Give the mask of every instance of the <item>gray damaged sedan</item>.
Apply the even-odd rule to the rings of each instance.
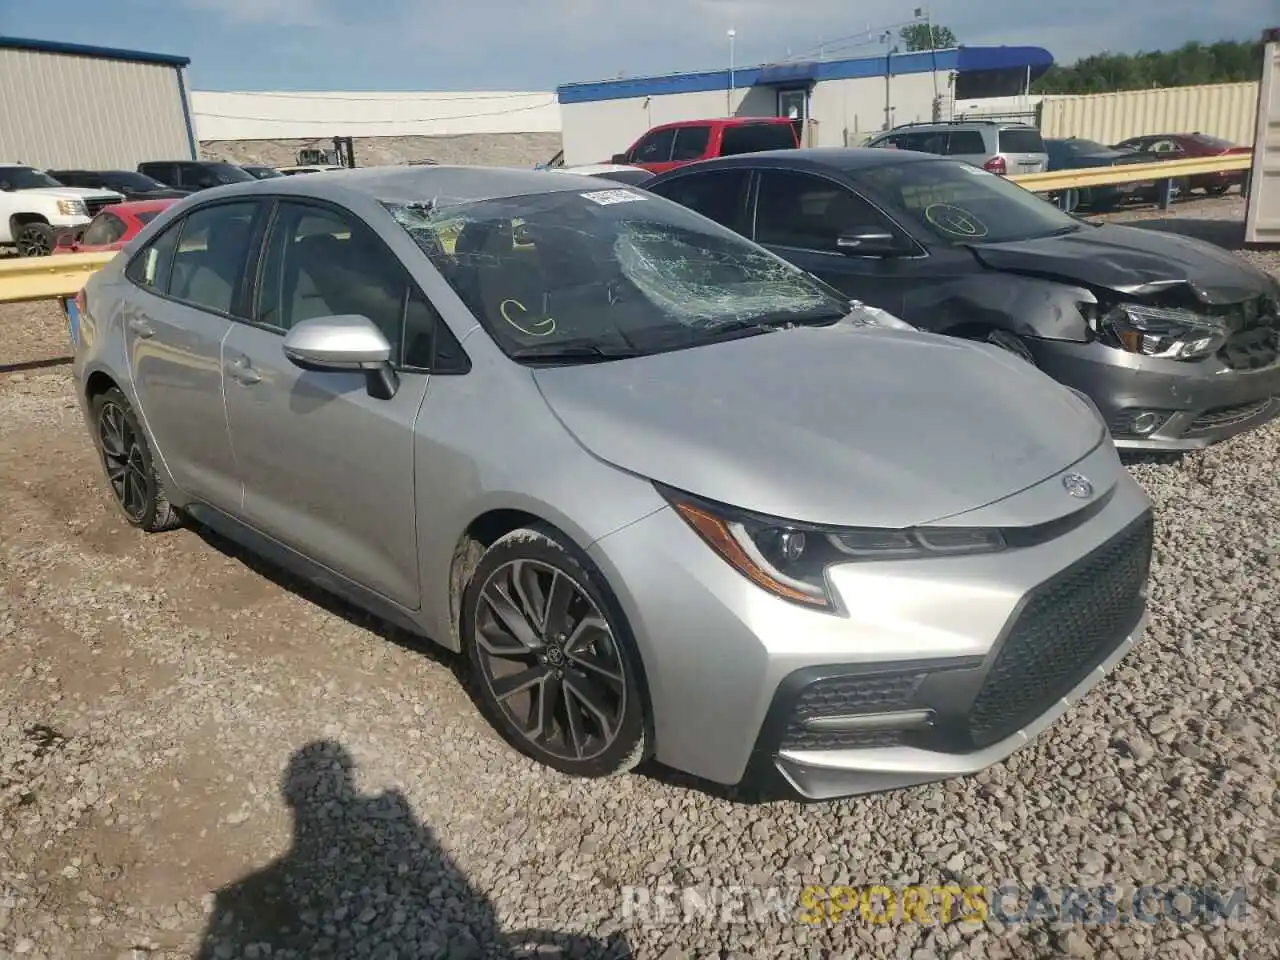
[[[831,798],[969,774],[1005,757],[1044,730],[1118,661],[1141,634],[1152,541],[1151,504],[1120,464],[1098,413],[1085,399],[999,348],[919,332],[858,306],[754,243],[666,199],[571,174],[437,167],[345,171],[213,188],[172,206],[85,286],[73,322],[76,386],[112,491],[132,524],[156,532],[190,517],[364,607],[467,656],[477,701],[510,745],[541,762],[576,776],[614,775],[648,758],[719,784],[788,786],[806,798]]]

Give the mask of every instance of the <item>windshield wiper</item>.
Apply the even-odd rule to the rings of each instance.
[[[551,362],[601,362],[642,356],[642,352],[625,346],[619,347],[605,346],[589,342],[562,342],[531,345],[512,349],[509,353],[510,358],[518,360],[531,360]]]

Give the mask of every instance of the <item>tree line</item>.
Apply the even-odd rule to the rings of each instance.
[[[1262,72],[1263,42],[1222,40],[1214,43],[1189,42],[1174,50],[1142,52],[1131,54],[1104,52],[1082,58],[1069,65],[1054,64],[1032,86],[1033,94],[1079,94],[1257,80]],[[957,46],[955,33],[946,26],[921,24],[904,27],[899,33],[907,52]]]

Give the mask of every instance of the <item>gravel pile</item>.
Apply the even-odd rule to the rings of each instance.
[[[874,797],[821,805],[735,803],[656,772],[603,782],[572,781],[517,757],[488,730],[456,679],[451,661],[189,529],[150,538],[126,528],[107,502],[64,367],[0,374],[0,742],[0,958],[462,957],[829,957],[1259,957],[1280,955],[1280,796],[1276,731],[1280,700],[1280,424],[1177,462],[1132,465],[1158,506],[1149,634],[1111,676],[1033,745],[976,777]],[[1051,887],[1110,884],[1124,897],[1140,885],[1246,887],[1246,915],[1226,922],[1069,924],[1033,922],[870,923],[856,911],[829,925],[805,925],[795,895],[803,885],[1014,885]],[[63,333],[57,313],[45,307],[0,308],[0,321],[24,361],[58,354]],[[695,889],[738,914],[660,917],[634,891],[669,887]]]

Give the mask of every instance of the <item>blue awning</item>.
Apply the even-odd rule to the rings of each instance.
[[[769,85],[789,83],[811,83],[817,81],[818,66],[817,62],[795,62],[782,64],[768,65],[760,68],[755,83]]]
[[[973,47],[961,46],[958,51],[957,69],[962,73],[995,70],[1045,70],[1055,62],[1052,54],[1044,48],[1032,46],[1007,46]]]

